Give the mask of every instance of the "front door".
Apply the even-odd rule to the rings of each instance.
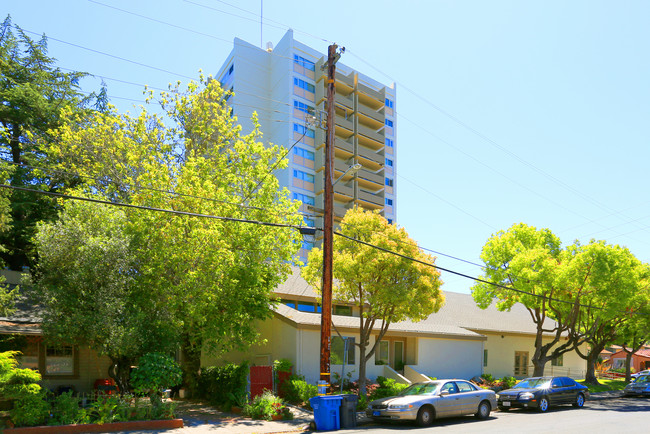
[[[403,372],[404,364],[404,341],[394,341],[393,348],[393,369],[399,372]]]
[[[514,376],[528,376],[528,351],[516,351],[515,354],[514,372]]]

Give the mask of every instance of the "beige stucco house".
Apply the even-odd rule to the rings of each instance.
[[[446,302],[442,309],[421,322],[404,321],[392,324],[383,339],[376,354],[367,364],[367,377],[373,379],[380,375],[399,379],[404,382],[421,380],[427,376],[439,378],[470,378],[487,372],[495,377],[512,376],[521,378],[532,374],[531,358],[534,352],[535,325],[524,305],[517,305],[509,312],[499,312],[494,305],[484,310],[477,307],[471,295],[445,291]],[[320,343],[320,309],[317,305],[318,297],[313,288],[300,276],[298,268],[275,292],[282,302],[273,312],[273,317],[258,326],[266,344],[255,346],[245,353],[231,353],[225,359],[203,358],[203,366],[229,361],[236,362],[247,360],[254,364],[267,365],[280,358],[287,358],[294,364],[294,372],[304,375],[308,382],[317,382],[319,375]],[[359,368],[359,350],[350,344],[344,352],[344,345],[335,330],[350,342],[358,342],[359,319],[353,306],[335,302],[333,308],[332,373],[352,373],[352,379],[356,379]],[[575,377],[584,377],[586,362],[574,352],[570,352],[554,363],[547,363],[545,373]]]

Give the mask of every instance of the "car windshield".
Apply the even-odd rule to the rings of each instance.
[[[550,384],[551,378],[531,378],[523,380],[514,386],[515,389],[531,389],[538,388],[536,389],[548,388]]]
[[[398,396],[419,395],[424,395],[433,394],[437,389],[440,383],[436,382],[432,382],[430,383],[417,383],[413,384],[402,391]]]
[[[649,383],[650,381],[650,375],[642,375],[638,377],[635,382],[638,383]]]

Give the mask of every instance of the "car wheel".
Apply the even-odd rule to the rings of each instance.
[[[491,408],[490,404],[486,401],[483,401],[479,404],[478,409],[476,414],[475,412],[475,416],[479,419],[483,420],[488,418],[490,414]]]
[[[419,426],[424,427],[428,426],[432,424],[435,417],[433,409],[430,407],[422,407],[418,412],[416,421]]]
[[[499,405],[498,410],[502,412],[506,412],[510,410],[510,407],[506,407],[500,406]]]
[[[548,410],[549,404],[548,398],[544,396],[540,398],[538,406],[538,410],[541,412],[545,412]]]
[[[581,393],[579,393],[576,398],[575,402],[573,404],[574,407],[578,408],[582,408],[584,405],[585,399],[583,394]]]

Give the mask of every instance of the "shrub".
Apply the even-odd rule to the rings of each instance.
[[[0,352],[0,396],[5,398],[14,400],[13,408],[10,412],[11,418],[13,422],[16,426],[26,426],[42,424],[46,422],[49,416],[49,405],[45,399],[45,393],[37,383],[41,380],[41,376],[38,372],[27,369],[18,368],[18,364],[16,356],[21,353],[14,351]]]
[[[212,404],[229,406],[236,405],[241,405],[247,401],[247,396],[246,392],[248,369],[248,364],[245,362],[240,365],[232,364],[202,368],[198,386],[200,396],[205,399],[209,400]]]
[[[518,381],[515,377],[509,376],[504,376],[500,381],[504,383],[504,387],[507,389],[509,389],[513,387]]]
[[[485,380],[485,382],[489,383],[493,383],[495,380],[493,375],[488,373],[484,373],[481,377]]]
[[[266,391],[262,394],[257,396],[248,404],[244,408],[244,414],[254,419],[272,420],[273,415],[280,415],[284,416],[286,406],[284,404],[281,398],[277,397],[272,392]]]
[[[379,386],[370,393],[368,394],[368,398],[370,401],[387,397],[397,395],[409,385],[395,382],[396,380],[380,376],[376,378]]]
[[[304,403],[308,404],[311,397],[317,396],[318,393],[316,385],[307,383],[302,375],[292,375],[285,383],[284,393],[285,391],[285,398],[288,402],[300,404]]]
[[[149,353],[142,356],[138,361],[138,367],[131,374],[131,383],[136,392],[149,395],[152,405],[156,407],[162,404],[162,390],[181,384],[182,378],[182,371],[180,367],[171,357],[164,354],[156,353]]]
[[[82,417],[81,409],[79,405],[80,401],[78,397],[73,396],[72,391],[68,391],[56,397],[52,402],[52,418],[50,423],[56,425],[64,425],[77,423]]]

